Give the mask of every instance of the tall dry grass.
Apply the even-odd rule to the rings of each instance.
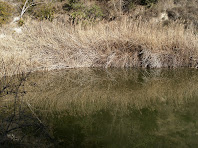
[[[72,26],[56,21],[52,22],[45,21],[41,22],[30,20],[23,28],[23,34],[18,34],[5,27],[2,29],[6,36],[0,40],[0,51],[1,62],[7,69],[7,73],[13,73],[17,66],[20,67],[20,71],[41,70],[46,69],[48,70],[62,68],[71,67],[133,67],[174,67],[187,66],[194,58],[196,60],[198,43],[197,42],[197,35],[191,30],[184,29],[184,26],[179,24],[169,24],[168,26],[164,26],[160,23],[130,19],[123,16],[121,20],[114,21],[106,23],[105,21],[95,25],[85,27],[80,22],[78,25]]]

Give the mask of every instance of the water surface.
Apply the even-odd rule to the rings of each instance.
[[[0,145],[5,146],[25,147],[29,146],[36,147],[110,147],[114,148],[149,147],[198,147],[198,140],[198,71],[190,69],[177,69],[173,70],[163,69],[151,70],[129,69],[73,69],[69,70],[65,70],[40,73],[39,72],[15,76],[11,78],[2,78],[0,89],[0,108]]]

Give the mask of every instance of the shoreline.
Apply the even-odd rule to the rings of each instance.
[[[105,68],[114,67],[127,68],[131,67],[140,68],[176,68],[183,67],[198,68],[198,36],[191,30],[186,30],[184,26],[180,24],[175,24],[165,27],[160,23],[156,23],[151,21],[138,20],[131,19],[124,15],[122,19],[110,22],[101,22],[93,26],[84,27],[80,24],[73,26],[55,21],[54,22],[44,21],[40,22],[33,20],[28,20],[26,24],[22,27],[22,33],[18,33],[10,31],[9,27],[3,29],[6,36],[0,40],[0,58],[1,56],[0,65],[1,77],[5,75],[12,75],[24,72],[30,71],[47,70],[68,68],[89,67],[101,67]]]

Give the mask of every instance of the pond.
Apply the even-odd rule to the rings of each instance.
[[[118,69],[114,68],[110,69],[82,68],[84,69],[75,69],[59,70],[48,72],[37,72],[2,78],[0,82],[0,147],[69,147],[73,148],[94,147],[124,148],[139,147],[137,148],[148,147],[198,147],[198,71],[194,69],[135,69]]]

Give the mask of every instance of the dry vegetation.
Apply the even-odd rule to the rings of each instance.
[[[159,14],[165,7],[169,16],[171,11],[184,5],[169,0],[164,7],[162,7],[165,2],[161,0],[158,4],[153,3],[146,7],[152,7],[147,9],[143,6],[137,6],[129,11],[129,7],[123,7],[123,13],[113,17],[116,20],[110,21],[104,20],[97,23],[92,23],[88,25],[85,25],[85,19],[72,20],[72,24],[68,23],[68,15],[62,14],[57,17],[53,21],[40,21],[32,19],[26,17],[25,24],[22,28],[24,33],[20,34],[17,34],[10,29],[10,25],[5,25],[1,28],[1,32],[7,35],[5,37],[1,37],[0,42],[1,71],[0,75],[2,76],[5,72],[8,74],[12,74],[24,71],[30,71],[47,69],[47,70],[63,68],[88,67],[139,67],[150,68],[173,67],[197,67],[197,51],[198,47],[196,31],[193,27],[186,27],[186,25],[181,18],[179,21],[164,20],[160,20]],[[143,13],[152,14],[150,13],[159,13],[156,17],[151,17],[148,20],[148,15],[143,15]],[[69,11],[71,17],[75,10],[73,9]],[[114,8],[120,8],[116,4]],[[130,12],[135,15],[132,18]],[[144,7],[143,11],[138,9]],[[86,7],[86,14],[89,9]],[[114,10],[120,13],[119,9]],[[124,8],[127,10],[125,14]]]

